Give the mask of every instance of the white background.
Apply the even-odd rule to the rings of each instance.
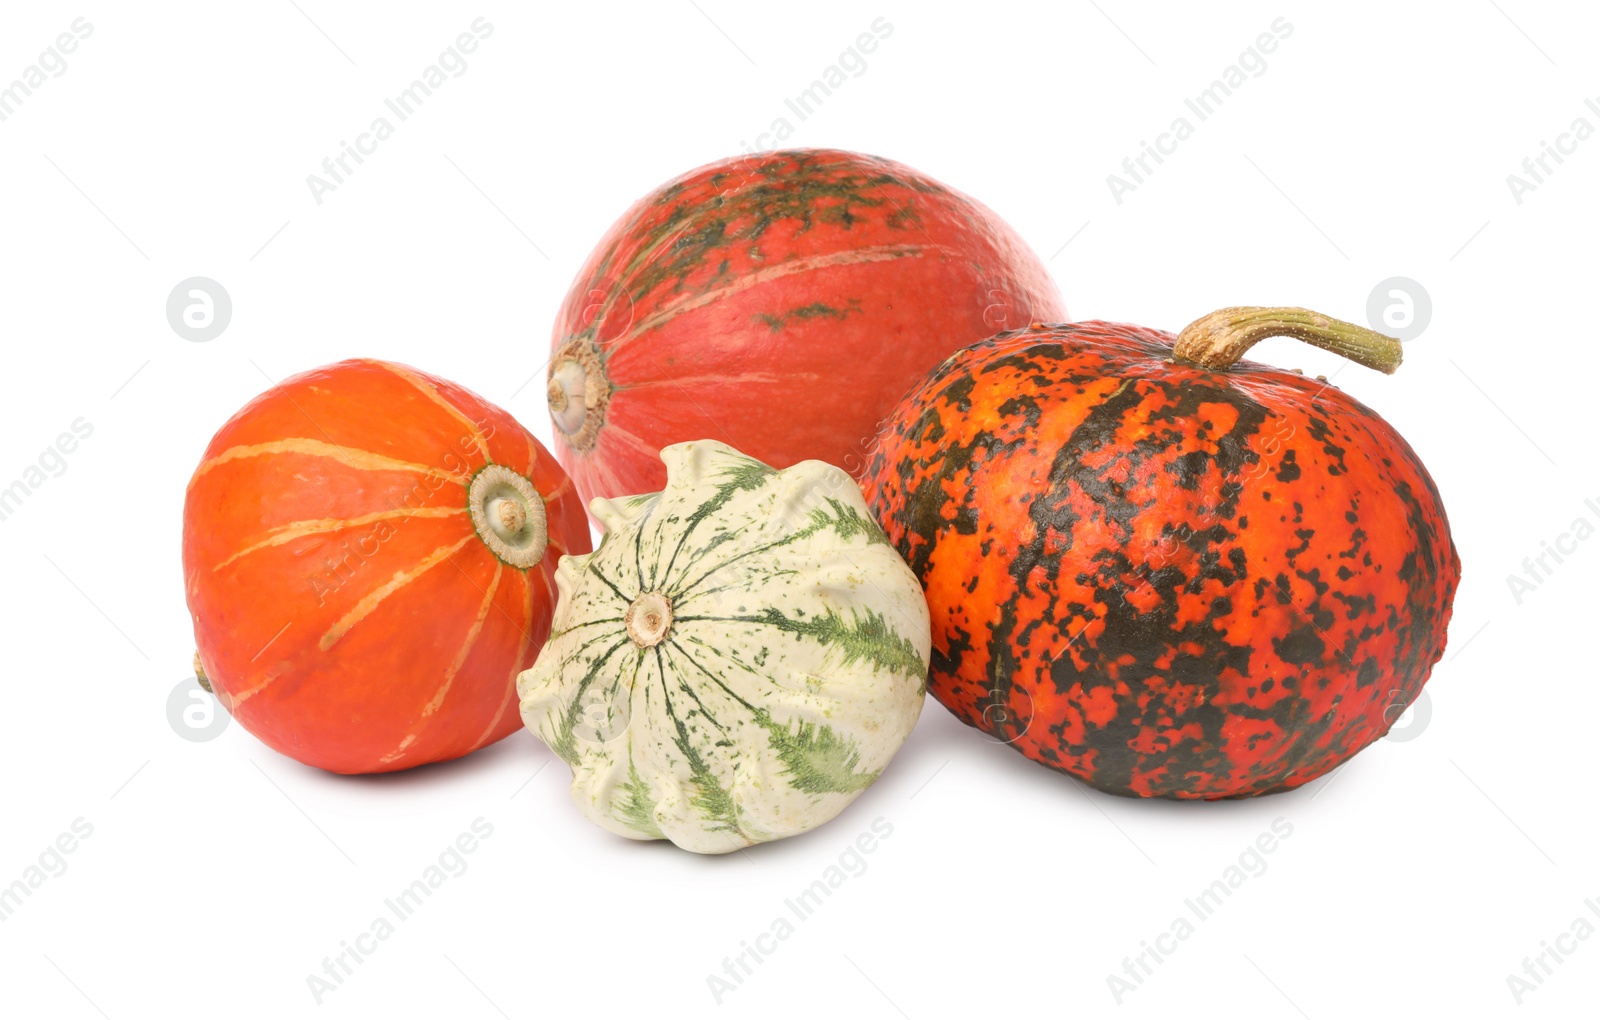
[[[247,4],[7,3],[0,30],[0,83],[17,75],[81,15],[94,34],[0,126],[0,486],[11,483],[78,417],[95,432],[0,529],[7,669],[0,733],[0,886],[18,878],[79,817],[94,831],[0,928],[0,1012],[14,1017],[706,1015],[1035,1016],[1571,1016],[1600,997],[1600,936],[1583,943],[1518,1009],[1505,979],[1597,904],[1594,613],[1600,542],[1586,542],[1518,605],[1506,580],[1600,502],[1593,441],[1598,138],[1588,140],[1518,205],[1505,179],[1581,115],[1598,128],[1597,12],[1549,2],[1169,5],[844,4],[350,4],[262,0]],[[679,172],[738,151],[787,114],[795,145],[838,145],[899,159],[985,201],[1047,258],[1073,315],[1175,328],[1224,304],[1298,304],[1362,322],[1373,285],[1398,274],[1426,286],[1434,316],[1392,379],[1353,366],[1335,381],[1395,423],[1429,465],[1445,498],[1464,568],[1447,655],[1429,685],[1433,718],[1416,739],[1380,741],[1332,779],[1253,803],[1147,804],[1094,794],[959,725],[935,702],[885,777],[830,826],[787,842],[713,859],[607,836],[567,802],[565,768],[528,733],[450,765],[379,778],[333,778],[271,753],[237,725],[205,744],[175,736],[164,708],[193,651],[178,558],[183,487],[212,431],[273,379],[355,354],[402,360],[473,387],[548,437],[541,369],[558,300],[593,244],[630,201]],[[495,27],[468,63],[320,206],[305,181],[480,15]],[[306,982],[480,816],[494,831],[453,878],[318,1007]],[[1137,190],[1115,201],[1105,181],[1281,16],[1294,34]],[[879,817],[893,835],[718,1008],[706,983]],[[1293,835],[1119,1007],[1106,983],[1281,816]],[[233,295],[233,322],[214,342],[188,343],[167,326],[166,295],[191,275],[214,277]],[[783,107],[880,16],[894,34],[803,124]],[[1275,339],[1251,356],[1316,374],[1337,368],[1333,356]]]

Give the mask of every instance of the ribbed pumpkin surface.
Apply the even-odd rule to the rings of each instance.
[[[816,458],[858,474],[880,418],[921,376],[958,348],[1005,328],[1066,315],[1057,290],[1037,257],[1009,226],[980,203],[900,163],[854,153],[830,150],[797,150],[724,160],[676,178],[639,201],[613,226],[578,274],[555,323],[549,383],[557,452],[584,498],[659,491],[666,481],[658,452],[671,443],[711,438],[778,468]]]
[[[532,662],[548,633],[555,597],[552,576],[561,552],[586,552],[591,546],[583,507],[557,462],[510,415],[459,386],[403,366],[373,361],[348,361],[292,377],[252,401],[216,433],[188,487],[183,541],[186,588],[201,660],[217,694],[240,723],[281,753],[337,773],[380,772],[458,757],[516,730],[515,677]],[[471,480],[492,463],[528,479],[544,501],[550,543],[541,561],[524,570],[503,561],[478,535],[467,503]]]

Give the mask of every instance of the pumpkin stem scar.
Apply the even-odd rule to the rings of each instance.
[[[528,514],[520,502],[509,499],[500,499],[491,504],[494,515],[492,524],[500,535],[514,535],[523,528]]]
[[[639,595],[630,605],[625,614],[624,621],[628,635],[635,645],[641,648],[649,648],[660,644],[667,636],[673,623],[672,601],[660,591],[650,591]]]
[[[561,346],[550,364],[547,389],[547,400],[554,426],[574,450],[582,452],[592,448],[603,422],[612,387],[606,375],[599,350],[590,337],[571,337]]]
[[[1233,365],[1257,342],[1272,336],[1294,337],[1386,374],[1392,374],[1402,361],[1402,346],[1397,339],[1351,323],[1337,320],[1303,308],[1285,307],[1229,307],[1205,315],[1186,326],[1178,336],[1173,352],[1176,359],[1209,369],[1221,371]]]
[[[526,570],[542,561],[549,544],[545,502],[529,479],[502,465],[489,464],[475,475],[468,489],[468,508],[477,536],[503,563]]]

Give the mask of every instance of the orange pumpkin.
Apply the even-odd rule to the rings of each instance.
[[[585,510],[559,464],[510,414],[459,386],[401,365],[357,359],[293,376],[252,401],[216,433],[189,485],[184,512],[183,551],[186,587],[203,675],[235,720],[274,749],[307,764],[340,773],[384,772],[460,757],[519,729],[514,683],[547,639],[556,594],[552,579],[559,555],[591,550]]]

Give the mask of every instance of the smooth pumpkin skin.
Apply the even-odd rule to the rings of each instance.
[[[237,721],[271,747],[302,762],[337,773],[385,772],[459,757],[516,731],[515,677],[532,662],[547,635],[556,596],[552,580],[560,554],[590,550],[583,506],[554,458],[506,412],[459,386],[402,365],[357,360],[330,365],[285,380],[249,403],[217,432],[191,481],[185,500],[183,546],[186,591],[201,662],[214,691]],[[472,475],[492,460],[528,478],[545,500],[549,547],[541,561],[525,571],[502,562],[476,534],[468,509],[467,488]]]
[[[659,491],[666,482],[658,451],[673,443],[714,438],[779,469],[813,458],[860,472],[878,422],[906,391],[948,354],[1000,329],[1067,317],[1059,293],[1040,260],[1007,224],[975,200],[897,162],[844,151],[805,149],[739,157],[707,165],[669,182],[634,204],[608,232],[577,275],[553,326],[551,377],[572,357],[592,357],[604,370],[590,396],[606,401],[592,447],[576,446],[556,414],[555,450],[585,499]]]
[[[1175,337],[1162,331],[1098,321],[1005,332],[956,354],[911,393],[890,418],[864,481],[870,505],[923,584],[932,616],[931,693],[964,721],[1010,743],[1024,755],[1115,794],[1190,799],[1241,797],[1292,789],[1325,774],[1385,733],[1421,689],[1443,649],[1460,567],[1439,493],[1409,444],[1374,412],[1330,385],[1246,360],[1220,372],[1170,362]]]

